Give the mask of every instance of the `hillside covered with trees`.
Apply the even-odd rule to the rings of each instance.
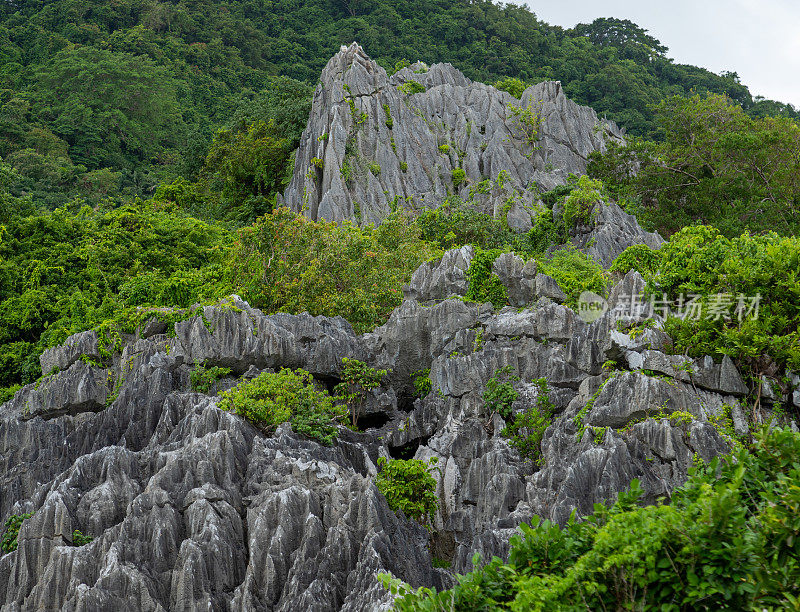
[[[126,0],[114,3],[61,1],[6,3],[0,9],[0,155],[16,172],[8,187],[17,194],[32,194],[37,202],[52,207],[76,195],[94,202],[109,196],[149,195],[160,182],[205,177],[217,188],[219,152],[235,154],[224,134],[213,144],[218,129],[249,131],[250,139],[276,139],[276,149],[291,151],[306,119],[307,100],[325,63],[341,45],[357,39],[380,64],[391,70],[398,61],[450,62],[474,80],[491,83],[508,76],[530,83],[548,79],[561,80],[569,97],[589,106],[639,136],[658,137],[661,133],[650,106],[669,96],[711,92],[728,96],[752,116],[775,115],[797,117],[796,109],[773,101],[754,99],[734,73],[717,74],[669,60],[667,47],[627,20],[603,19],[568,30],[546,24],[525,8],[482,1],[311,0],[162,2],[150,0]],[[257,127],[254,122],[276,119],[276,126]],[[272,117],[277,104],[284,117]]]

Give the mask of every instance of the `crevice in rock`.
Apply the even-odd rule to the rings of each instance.
[[[341,382],[340,378],[328,375],[316,374],[312,373],[315,381],[322,383],[329,394],[333,395],[335,387]]]
[[[455,557],[456,545],[455,536],[452,531],[441,530],[430,533],[429,544],[429,550],[432,558],[435,560],[448,563],[452,566],[453,561]]]
[[[373,429],[379,429],[385,426],[392,419],[389,415],[383,412],[379,412],[366,415],[363,415],[358,418],[358,426],[360,430],[365,431]]]
[[[418,399],[417,396],[412,394],[408,392],[398,391],[397,394],[397,398],[398,408],[401,412],[408,413],[412,412],[415,409],[414,402]]]
[[[388,449],[390,456],[394,459],[399,459],[408,460],[413,458],[418,448],[422,445],[426,444],[431,437],[432,436],[423,436],[425,437],[416,438],[403,445],[395,446],[389,446]]]

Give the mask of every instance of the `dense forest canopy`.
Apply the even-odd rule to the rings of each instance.
[[[734,72],[717,75],[698,67],[677,64],[667,57],[667,47],[630,21],[607,18],[565,29],[541,22],[528,8],[479,0],[301,0],[187,1],[127,0],[115,1],[3,2],[0,20],[0,154],[20,175],[9,187],[17,194],[28,193],[51,208],[77,195],[95,203],[108,195],[149,195],[158,183],[182,177],[192,180],[200,175],[216,131],[236,124],[245,133],[241,117],[267,121],[273,117],[249,110],[279,76],[307,97],[326,61],[344,44],[356,40],[381,64],[389,69],[402,59],[452,63],[472,79],[492,83],[509,75],[528,83],[549,79],[561,80],[569,96],[618,122],[635,135],[658,137],[659,129],[650,106],[671,95],[712,92],[728,96],[753,116],[772,115],[798,116],[793,106],[753,97]],[[259,133],[286,142],[269,144],[280,150],[293,145],[294,131],[276,119],[278,130]],[[257,200],[249,206],[255,212],[264,212]]]

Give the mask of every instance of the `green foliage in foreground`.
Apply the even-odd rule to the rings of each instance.
[[[18,544],[18,536],[22,523],[27,519],[33,516],[32,512],[19,515],[11,515],[7,520],[4,527],[5,530],[0,544],[0,550],[4,553],[9,553],[17,550]]]
[[[283,368],[279,373],[264,372],[250,381],[242,383],[236,387],[220,394],[219,408],[233,412],[246,419],[266,433],[272,433],[278,425],[289,421],[294,432],[315,440],[326,445],[331,445],[336,436],[337,428],[340,422],[349,416],[347,408],[336,404],[331,396],[324,390],[319,389],[310,373],[302,369],[292,370]]]
[[[665,294],[673,310],[677,309],[679,295],[684,294],[686,303],[691,295],[697,295],[707,314],[713,306],[726,307],[727,313],[716,317],[702,316],[699,320],[670,318],[667,323],[667,330],[675,342],[676,351],[697,357],[707,354],[719,356],[729,355],[750,373],[772,375],[784,367],[794,370],[800,369],[800,239],[771,233],[755,236],[746,233],[730,240],[714,228],[706,226],[686,227],[676,234],[657,252],[638,246],[627,250],[615,261],[614,268],[621,272],[637,268],[649,282],[649,290],[661,300]],[[750,299],[761,295],[758,312],[749,312],[752,305]],[[748,298],[740,305],[739,295]]]
[[[380,469],[377,476],[376,483],[379,490],[386,498],[390,508],[396,511],[400,510],[408,517],[420,522],[431,521],[438,508],[438,501],[435,493],[436,481],[430,473],[436,469],[438,458],[432,456],[429,461],[392,459],[388,460],[384,457],[380,457],[377,462]]]
[[[496,558],[481,568],[460,578],[453,590],[437,593],[425,588],[416,591],[385,574],[381,580],[403,596],[394,603],[399,611],[547,610],[740,610],[795,609],[800,605],[797,588],[800,574],[800,434],[784,428],[758,433],[751,448],[737,450],[731,457],[692,469],[687,484],[674,492],[671,503],[641,507],[637,504],[642,492],[636,480],[610,509],[597,503],[594,513],[581,523],[573,519],[563,528],[546,521],[522,527],[522,535],[513,536],[508,564]]]

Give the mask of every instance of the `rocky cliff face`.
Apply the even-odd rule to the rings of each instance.
[[[21,526],[18,550],[0,557],[0,607],[4,610],[41,609],[89,610],[270,609],[362,610],[385,608],[392,601],[374,577],[385,570],[415,585],[446,586],[451,573],[432,567],[431,554],[451,562],[452,571],[469,571],[473,553],[503,556],[517,525],[538,515],[563,523],[573,511],[583,515],[639,477],[650,501],[667,495],[684,480],[695,455],[707,459],[728,449],[728,439],[710,422],[730,408],[736,429],[748,428],[738,401],[746,390],[733,364],[705,359],[690,363],[663,352],[668,337],[655,325],[636,335],[621,331],[648,318],[650,313],[619,310],[644,284],[635,272],[621,279],[611,291],[608,312],[590,325],[561,303],[564,298],[554,281],[511,253],[498,258],[494,268],[515,304],[500,310],[454,298],[466,292],[464,273],[474,254],[467,246],[419,268],[406,292],[406,299],[383,327],[359,337],[343,319],[264,314],[234,297],[168,329],[153,322],[121,342],[121,349],[103,363],[94,331],[78,335],[42,357],[43,374],[57,364],[61,371],[26,387],[0,409],[0,520],[24,512],[36,513]],[[216,396],[190,392],[189,373],[194,362],[233,368],[214,391],[265,370],[301,366],[329,385],[338,381],[342,357],[355,357],[392,371],[384,387],[371,398],[359,434],[343,429],[333,448],[299,438],[286,424],[268,438],[237,416],[218,409]],[[502,417],[487,414],[481,397],[490,375],[508,364],[519,373],[517,411],[535,401],[540,390],[529,381],[546,377],[556,415],[543,440],[541,466],[523,460],[502,435]],[[440,502],[433,537],[415,522],[391,511],[373,483],[378,457],[438,457],[437,492]],[[429,366],[433,391],[424,398],[414,398],[411,374]],[[75,528],[95,538],[89,545],[71,546]],[[601,366],[609,358],[622,369],[611,377]]]
[[[13,514],[34,513],[22,524],[16,551],[0,556],[0,610],[380,610],[392,602],[375,577],[386,570],[415,586],[447,587],[454,572],[470,571],[473,554],[504,556],[516,527],[538,515],[562,523],[574,512],[584,515],[640,478],[648,502],[666,496],[684,480],[695,456],[707,459],[728,450],[730,437],[718,423],[727,418],[738,434],[748,431],[740,400],[747,390],[731,361],[688,360],[670,354],[658,314],[628,306],[645,283],[636,272],[617,280],[603,315],[589,324],[563,303],[566,298],[554,280],[511,252],[498,257],[492,269],[506,288],[511,306],[499,310],[464,300],[473,250],[468,245],[420,266],[405,291],[405,299],[382,327],[358,337],[344,319],[262,313],[234,296],[170,327],[154,319],[110,345],[91,331],[78,334],[41,356],[42,378],[0,407],[0,525]],[[411,66],[390,78],[354,44],[334,57],[324,71],[285,200],[315,218],[380,221],[395,204],[435,205],[451,190],[467,191],[489,176],[491,187],[473,199],[523,227],[527,198],[585,168],[585,156],[621,134],[615,127],[565,99],[557,82],[530,87],[520,102],[488,86],[472,83],[450,66]],[[285,423],[270,437],[218,406],[217,392],[264,371],[302,367],[331,388],[338,381],[345,356],[391,371],[384,386],[369,398],[358,434],[343,428],[332,448],[299,437]],[[520,376],[515,413],[540,400],[542,387],[531,381],[546,378],[554,414],[541,445],[541,462],[525,461],[502,434],[504,419],[487,411],[482,397],[489,378],[506,365]],[[440,503],[432,534],[412,520],[391,511],[374,483],[379,457],[438,459],[437,494]],[[591,225],[574,229],[572,240],[606,266],[630,244],[662,244],[615,205],[598,203]],[[544,120],[534,148],[522,142],[508,105],[531,106]],[[205,395],[191,391],[190,371],[197,364],[232,369]],[[414,374],[429,369],[432,392],[415,397]],[[454,186],[452,170],[463,168],[467,183]],[[75,529],[95,539],[76,547]],[[450,570],[433,568],[432,556],[450,562]],[[400,87],[408,82],[420,83],[422,93]],[[789,400],[800,406],[799,390]]]
[[[559,82],[545,82],[528,88],[519,100],[490,86],[472,82],[450,64],[412,65],[389,77],[355,42],[332,58],[324,69],[314,97],[312,111],[296,157],[294,175],[284,195],[285,203],[296,211],[304,210],[312,219],[349,220],[377,223],[397,207],[437,207],[449,193],[457,193],[466,199],[472,190],[474,200],[487,212],[506,216],[513,227],[530,228],[530,207],[536,208],[538,194],[565,182],[569,173],[584,174],[589,153],[604,149],[608,141],[622,139],[623,133],[612,123],[598,118],[592,109],[576,105],[565,97]],[[532,131],[513,109],[530,109],[540,125]]]

